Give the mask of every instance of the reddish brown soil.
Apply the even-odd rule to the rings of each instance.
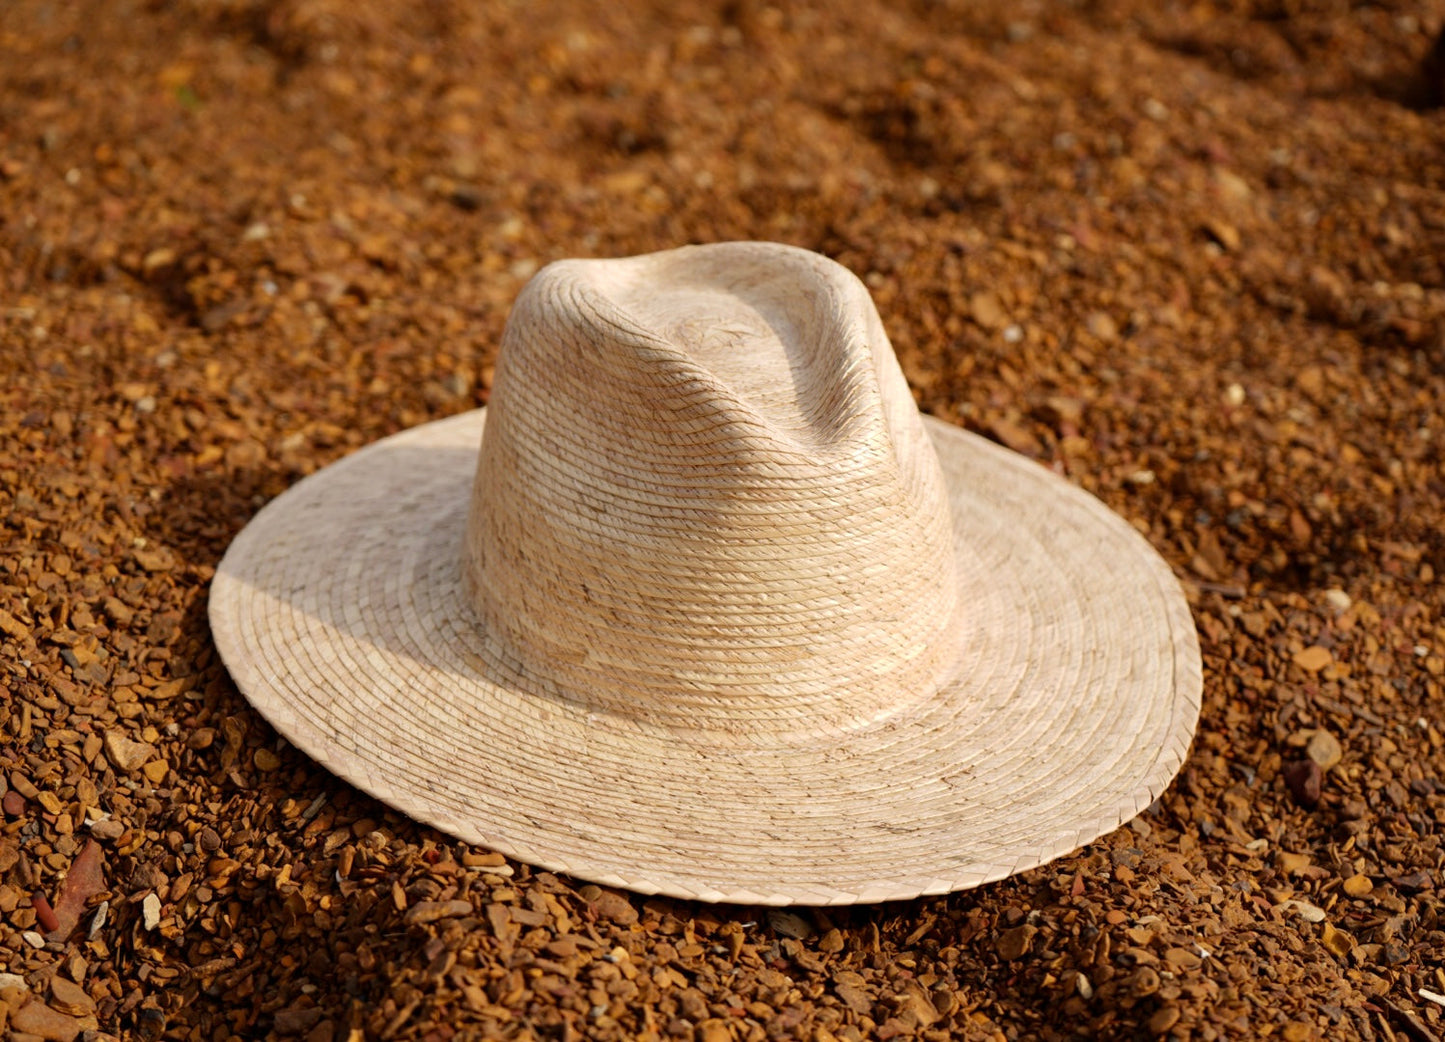
[[[256,1036],[768,1039],[1129,1037],[1438,1038],[1445,990],[1441,831],[1445,826],[1445,599],[1437,578],[1445,569],[1445,114],[1440,2],[1315,0],[870,3],[387,3],[382,0],[177,0],[173,4],[9,1],[0,16],[0,937],[0,1018],[18,1033],[211,1040]],[[1072,857],[974,893],[877,907],[783,915],[633,898],[502,862],[397,817],[292,751],[246,706],[217,662],[205,622],[206,584],[228,541],[260,504],[311,471],[388,432],[485,403],[496,340],[517,287],[547,260],[744,237],[788,241],[833,255],[868,281],[922,406],[1052,465],[1138,524],[1186,582],[1205,648],[1206,690],[1200,732],[1184,775],[1147,815]]]

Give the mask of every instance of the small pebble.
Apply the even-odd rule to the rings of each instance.
[[[431,923],[446,918],[453,918],[471,914],[474,908],[468,900],[452,900],[448,901],[422,901],[411,906],[403,916],[408,923],[419,924]]]
[[[1342,755],[1342,748],[1338,740],[1329,732],[1320,728],[1314,732],[1306,747],[1307,756],[1323,771],[1328,771],[1341,761]]]
[[[1020,958],[1030,950],[1032,941],[1037,932],[1037,928],[1030,924],[1024,923],[1018,926],[1005,930],[999,935],[995,947],[1000,958],[1011,961]]]
[[[163,1035],[166,1025],[166,1019],[164,1014],[161,1010],[153,1008],[143,1008],[137,1021],[137,1035],[144,1042],[154,1042]]]
[[[1096,338],[1107,343],[1115,340],[1118,336],[1118,326],[1114,319],[1107,312],[1096,311],[1089,314],[1085,321],[1085,326],[1089,333]]]
[[[782,936],[797,939],[804,939],[812,935],[813,929],[806,919],[796,913],[781,909],[770,909],[767,916],[770,925],[776,933]]]
[[[990,330],[997,328],[1005,323],[1006,315],[998,299],[993,293],[986,291],[974,292],[969,299],[969,314],[973,321],[981,327]]]
[[[156,894],[152,893],[146,896],[142,902],[143,924],[145,929],[152,930],[159,924],[161,917],[161,900]]]
[[[261,748],[256,750],[253,759],[257,769],[268,772],[276,769],[280,766],[281,760],[271,749]]]
[[[1156,1034],[1164,1034],[1174,1027],[1181,1017],[1181,1012],[1178,1006],[1171,1004],[1162,1006],[1151,1016],[1148,1024],[1149,1030]]]
[[[1279,851],[1276,855],[1277,866],[1282,873],[1288,875],[1296,874],[1309,867],[1311,860],[1310,856],[1306,854]]]
[[[78,984],[58,975],[51,978],[50,985],[51,996],[50,1004],[62,1013],[79,1016],[95,1012],[95,1002],[87,992]]]
[[[1336,928],[1329,921],[1323,924],[1320,939],[1325,948],[1337,956],[1342,957],[1346,956],[1355,945],[1355,941],[1352,935]]]
[[[629,925],[638,921],[638,912],[630,900],[613,891],[602,890],[592,902],[599,916],[622,925]]]
[[[1310,759],[1288,762],[1281,771],[1281,775],[1296,803],[1304,808],[1314,808],[1318,803],[1321,795],[1322,773],[1318,764]]]
[[[120,822],[111,818],[107,818],[94,822],[90,827],[90,833],[98,839],[109,841],[119,838],[125,832],[125,826]]]
[[[1353,897],[1361,897],[1370,894],[1374,888],[1372,882],[1366,875],[1356,874],[1343,881],[1342,888],[1347,895]]]
[[[43,892],[37,892],[32,895],[31,903],[36,915],[36,921],[44,931],[48,933],[58,929],[60,924],[48,899]]]
[[[1330,650],[1321,646],[1315,645],[1303,648],[1293,656],[1294,663],[1302,670],[1312,673],[1318,672],[1333,662],[1333,656]]]
[[[103,745],[106,756],[117,771],[128,773],[138,770],[157,755],[155,748],[148,743],[134,740],[118,731],[107,731],[104,736]]]
[[[97,907],[88,930],[88,938],[92,940],[96,938],[107,922],[109,905],[109,901],[102,901]]]
[[[98,1023],[94,1016],[71,1016],[54,1009],[40,1001],[31,1001],[13,1013],[10,1019],[10,1026],[15,1033],[26,1033],[51,1042],[72,1042],[83,1032],[97,1029]]]
[[[1280,903],[1279,907],[1286,910],[1293,910],[1305,921],[1311,923],[1319,923],[1324,921],[1326,917],[1324,910],[1310,903],[1293,899],[1289,899]]]
[[[299,1035],[316,1025],[325,1015],[324,1011],[314,1006],[304,1008],[292,1008],[279,1010],[275,1013],[273,1024],[276,1034],[283,1036]]]
[[[449,201],[459,209],[469,212],[474,212],[480,209],[484,201],[483,192],[477,187],[470,184],[457,184],[449,194]]]

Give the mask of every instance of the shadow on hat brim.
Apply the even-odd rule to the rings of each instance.
[[[1118,827],[1157,799],[1183,763],[1199,714],[1202,670],[1192,617],[1170,568],[1135,530],[1093,497],[1032,462],[959,429],[925,417],[950,493],[963,609],[955,680],[884,717],[844,731],[822,731],[787,706],[726,733],[659,724],[645,714],[589,711],[585,700],[536,684],[522,664],[499,661],[462,594],[458,560],[485,409],[403,431],[309,477],[265,507],[232,543],[211,585],[210,619],[218,648],[241,691],[280,733],[331,771],[418,821],[540,867],[645,893],[738,903],[831,905],[898,899],[971,887],[1046,863]]]

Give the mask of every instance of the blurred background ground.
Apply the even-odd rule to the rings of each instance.
[[[1280,0],[778,4],[233,0],[121,3],[9,1],[0,15],[0,1003],[12,1037],[234,1038],[841,1038],[1440,1038],[1445,988],[1440,839],[1445,813],[1442,442],[1445,438],[1445,50],[1433,47],[1445,10],[1430,0]],[[228,541],[261,504],[306,474],[380,435],[485,403],[497,339],[518,286],[544,262],[735,238],[775,239],[826,252],[866,278],[922,408],[1022,451],[1094,492],[1142,529],[1187,585],[1207,667],[1201,729],[1185,772],[1146,815],[1071,857],[977,892],[875,907],[782,913],[641,899],[511,864],[403,820],[290,750],[239,698],[216,658],[205,623],[206,584]]]

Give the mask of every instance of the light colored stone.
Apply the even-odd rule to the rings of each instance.
[[[1280,907],[1286,909],[1293,909],[1305,922],[1316,923],[1323,922],[1327,916],[1324,910],[1310,903],[1293,899],[1289,899],[1281,902]]]
[[[1323,596],[1326,603],[1334,612],[1338,614],[1348,610],[1352,606],[1352,601],[1348,594],[1337,588],[1326,590]]]
[[[1327,730],[1317,729],[1309,740],[1306,747],[1307,754],[1323,771],[1327,771],[1340,762],[1343,752],[1339,741]]]
[[[1224,168],[1217,168],[1212,172],[1215,182],[1224,197],[1234,202],[1244,202],[1251,198],[1253,191],[1250,185],[1243,178]]]
[[[997,297],[988,291],[978,291],[969,298],[969,315],[981,327],[991,330],[1003,325],[1007,317]]]
[[[97,908],[90,925],[88,929],[88,937],[92,940],[96,938],[107,922],[109,905],[109,901],[102,901]]]
[[[1085,324],[1086,328],[1091,335],[1103,342],[1111,342],[1118,338],[1118,326],[1114,319],[1107,312],[1096,311],[1091,313],[1086,317]]]
[[[91,834],[101,840],[113,840],[118,838],[125,832],[125,826],[118,820],[111,818],[104,818],[93,823],[90,828]]]
[[[136,771],[156,756],[156,749],[148,743],[132,740],[119,731],[108,731],[104,736],[103,747],[108,760],[116,770],[128,773]]]
[[[145,929],[152,930],[159,924],[161,916],[161,901],[158,895],[151,893],[145,897],[142,903],[143,923]]]

